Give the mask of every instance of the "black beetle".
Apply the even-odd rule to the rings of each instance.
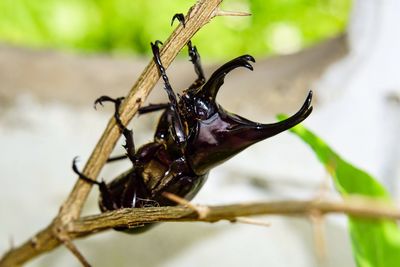
[[[312,92],[310,91],[305,102],[299,111],[291,117],[281,122],[269,124],[256,123],[224,110],[216,101],[216,96],[224,81],[225,76],[235,68],[242,67],[253,70],[250,62],[255,62],[254,58],[249,55],[240,56],[224,64],[213,73],[207,82],[200,62],[200,57],[195,46],[188,42],[189,57],[198,76],[194,83],[177,98],[173,91],[160,58],[158,45],[162,42],[157,41],[151,45],[154,56],[154,60],[163,79],[165,88],[169,98],[169,103],[163,104],[150,105],[139,109],[139,114],[160,110],[164,110],[158,124],[153,141],[135,150],[132,133],[120,122],[118,110],[123,98],[114,99],[107,96],[102,96],[96,100],[95,104],[109,101],[115,104],[115,118],[126,140],[125,149],[133,167],[109,183],[95,181],[79,172],[74,161],[73,170],[84,180],[90,183],[98,185],[101,193],[99,201],[99,205],[102,212],[125,208],[136,208],[152,206],[172,206],[177,204],[162,195],[165,191],[189,200],[193,198],[204,184],[210,170],[256,142],[263,140],[286,130],[296,125],[305,119],[312,111]],[[149,227],[138,227],[128,228],[124,227],[115,229],[131,233],[141,232]],[[184,24],[183,15],[177,13],[174,17]]]

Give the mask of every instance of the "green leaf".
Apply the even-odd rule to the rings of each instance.
[[[184,13],[197,1],[179,0],[133,0],[70,0],[66,1],[54,0],[42,0],[38,1],[26,0],[0,0],[0,41],[10,43],[44,48],[53,47],[70,50],[97,51],[120,53],[132,52],[141,54],[150,53],[149,42],[153,40],[165,40],[177,24],[171,27],[169,23],[173,14],[180,12]],[[238,10],[252,12],[252,17],[220,17],[202,29],[195,37],[193,41],[199,49],[202,56],[228,59],[247,53],[258,56],[293,52],[338,35],[345,31],[351,8],[351,0],[235,0],[223,2],[222,10]],[[218,41],[213,41],[213,36],[218,36]],[[258,40],[253,43],[248,40]]]
[[[358,267],[396,267],[400,266],[400,231],[398,226],[395,221],[389,220],[365,219],[349,216],[349,228],[352,241],[353,251],[356,261]],[[310,146],[315,153],[317,157],[331,175],[333,179],[336,189],[344,196],[349,195],[359,195],[371,197],[382,200],[387,201],[388,205],[392,205],[389,194],[385,188],[373,177],[364,171],[352,165],[344,160],[321,139],[303,126],[299,125],[289,130],[294,133]],[[288,117],[285,115],[278,115],[278,119],[282,120]]]

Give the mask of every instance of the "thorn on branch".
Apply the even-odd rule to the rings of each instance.
[[[231,222],[236,223],[236,222],[238,223],[249,224],[258,226],[269,227],[271,226],[271,223],[269,222],[264,221],[251,218],[243,217],[236,217],[236,218],[231,221]]]
[[[314,242],[315,249],[318,261],[321,263],[325,262],[327,255],[326,242],[324,224],[324,218],[323,214],[318,210],[314,209],[309,212],[309,216],[311,223],[313,232]]]
[[[91,266],[87,260],[85,258],[79,251],[77,247],[75,245],[67,235],[61,235],[63,236],[59,236],[60,241],[64,244],[69,251],[75,256],[84,267],[91,267]]]
[[[214,12],[214,16],[251,16],[251,13],[240,11],[227,11],[218,9]]]
[[[68,231],[62,227],[58,226],[60,227],[56,227],[52,228],[53,234],[61,243],[65,245],[68,250],[75,256],[84,267],[92,267],[89,263],[85,258],[79,251],[78,249],[72,241],[68,234]]]

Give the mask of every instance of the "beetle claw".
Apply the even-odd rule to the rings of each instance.
[[[157,40],[153,43],[151,42],[152,49],[154,47],[156,47],[158,49],[160,48],[157,46],[162,45],[163,45],[163,42],[159,40]]]
[[[98,98],[97,98],[94,103],[94,109],[97,110],[97,104],[101,104],[99,105],[103,106],[103,101],[105,101],[105,97],[107,96],[103,96]]]
[[[102,96],[98,98],[97,98],[94,103],[94,108],[97,109],[97,104],[99,104],[104,107],[103,102],[111,102],[119,105],[124,99],[124,97],[120,97],[115,99],[108,96]]]
[[[160,52],[159,47],[160,43],[162,46],[163,44],[161,41],[157,40],[153,43],[154,42],[151,42],[151,46],[152,50],[155,60],[157,67],[158,65],[159,71],[160,72],[162,72],[160,69],[164,71],[165,71],[162,65],[160,57]]]
[[[176,18],[178,20],[183,27],[185,27],[185,19],[183,14],[182,13],[178,13],[174,15],[171,21],[171,26],[172,26]]]

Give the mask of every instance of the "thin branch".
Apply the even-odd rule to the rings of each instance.
[[[326,236],[325,231],[324,218],[320,212],[315,210],[312,210],[309,215],[309,219],[310,219],[313,232],[313,237],[314,245],[317,257],[317,259],[321,265],[326,259],[327,254],[326,245]]]
[[[61,244],[58,236],[66,233],[65,226],[79,218],[83,206],[91,189],[91,185],[78,179],[76,183],[68,197],[61,207],[59,213],[49,226],[40,232],[20,246],[12,249],[0,259],[0,266],[19,266],[36,256],[53,249]],[[215,15],[215,11],[223,0],[198,0],[196,4],[190,9],[185,19],[185,27],[179,25],[164,44],[160,52],[162,61],[164,66],[168,67],[179,52],[200,28],[210,21]],[[131,120],[152,89],[155,85],[159,78],[158,72],[152,59],[130,91],[121,107],[120,112],[121,121],[126,124]],[[102,168],[106,162],[120,136],[120,132],[115,122],[114,118],[111,118],[105,130],[84,167],[83,172],[86,176],[93,178],[97,178]]]
[[[112,212],[108,212],[97,215],[84,217],[70,224],[68,230],[71,237],[82,237],[92,233],[101,231],[115,227],[131,227],[148,223],[175,221],[173,222],[191,221],[214,222],[222,220],[234,221],[239,217],[244,217],[260,215],[285,215],[308,216],[315,211],[322,215],[329,213],[344,213],[352,216],[376,219],[383,219],[381,218],[400,220],[400,210],[383,202],[367,198],[352,197],[343,201],[321,200],[310,200],[304,201],[292,200],[269,202],[245,203],[217,206],[207,206],[208,211],[205,217],[200,218],[198,212],[191,207],[180,206],[176,207],[161,207],[126,209],[117,210]]]
[[[199,222],[213,222],[224,220],[235,222],[237,218],[261,215],[308,216],[316,212],[322,216],[329,213],[344,213],[352,216],[373,219],[383,219],[400,220],[400,210],[388,203],[368,198],[352,197],[341,201],[336,201],[320,199],[303,201],[289,200],[269,202],[245,203],[217,206],[202,206],[208,209],[205,217],[200,217],[197,211],[190,207],[185,206],[169,207],[162,207],[123,209],[91,216],[84,217],[75,221],[70,222],[65,229],[70,240],[83,237],[115,227],[132,227],[149,223],[164,222],[180,222],[184,221]],[[35,247],[42,246],[47,242],[54,242],[53,236],[49,236],[49,231],[43,231],[29,241],[29,246]],[[10,259],[8,255],[1,263],[0,266],[20,266],[14,259]],[[19,254],[13,254],[19,257]]]
[[[237,223],[248,224],[253,225],[266,227],[270,227],[271,225],[271,223],[266,221],[258,220],[246,217],[238,217],[233,221],[231,222]]]

